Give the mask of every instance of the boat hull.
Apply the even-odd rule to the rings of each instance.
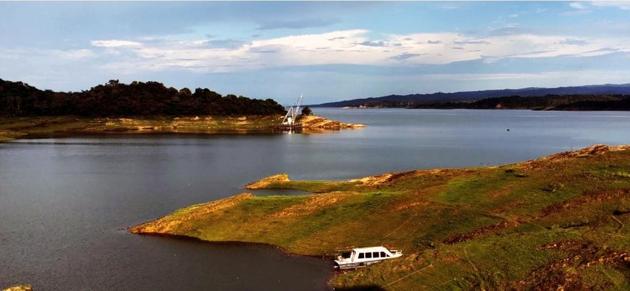
[[[376,261],[361,262],[345,263],[341,263],[335,262],[334,265],[335,269],[343,270],[360,268],[368,266],[374,264],[382,262],[384,260],[378,260]]]

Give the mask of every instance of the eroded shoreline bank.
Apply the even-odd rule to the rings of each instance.
[[[284,130],[278,126],[282,120],[282,116],[273,115],[271,116],[242,116],[234,117],[212,116],[172,117],[160,116],[156,117],[112,118],[92,118],[69,116],[0,118],[0,142],[21,138],[56,137],[61,136],[65,137],[79,135],[114,134],[200,134],[204,135],[225,134],[262,134],[279,133]],[[317,133],[360,128],[365,125],[337,121],[317,116],[305,116],[298,121],[301,133]]]

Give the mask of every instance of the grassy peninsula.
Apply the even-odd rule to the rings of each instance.
[[[627,290],[630,286],[630,146],[613,146],[597,145],[576,151],[561,153],[526,162],[490,167],[424,170],[385,174],[358,179],[333,181],[293,181],[285,174],[269,177],[248,185],[249,189],[297,189],[311,192],[311,195],[287,196],[258,196],[247,193],[178,210],[162,218],[129,228],[132,233],[186,236],[208,241],[238,241],[273,244],[295,254],[331,256],[344,248],[388,244],[405,251],[404,257],[365,268],[337,274],[329,283],[335,287],[357,287],[366,286],[397,290],[472,288],[477,289],[598,289]]]

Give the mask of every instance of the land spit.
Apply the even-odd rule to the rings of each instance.
[[[275,175],[247,185],[251,189],[294,189],[314,193],[310,195],[294,195],[256,196],[247,192],[219,200],[190,206],[158,219],[129,228],[131,233],[185,236],[213,242],[234,241],[273,244],[292,254],[332,256],[342,250],[357,247],[388,244],[404,251],[405,257],[354,271],[339,273],[329,282],[334,287],[371,287],[402,290],[463,288],[496,289],[627,289],[630,285],[630,190],[630,146],[595,145],[581,150],[561,153],[526,162],[489,167],[423,170],[393,173],[350,180],[320,181],[293,181],[285,174]]]
[[[283,116],[275,115],[270,116],[240,116],[236,117],[214,116],[170,117],[161,116],[155,117],[111,118],[92,118],[68,116],[0,118],[0,142],[20,138],[27,138],[67,136],[94,134],[225,134],[275,133],[283,131],[280,125]],[[302,133],[314,133],[359,128],[364,125],[336,121],[317,116],[306,116],[298,120],[297,125]]]

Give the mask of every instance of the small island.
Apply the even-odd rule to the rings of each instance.
[[[468,289],[626,289],[630,284],[630,168],[630,146],[595,145],[581,150],[566,152],[519,163],[489,167],[423,170],[393,173],[348,180],[316,181],[292,181],[287,174],[280,174],[249,184],[247,189],[295,189],[313,193],[309,195],[285,195],[259,196],[247,192],[223,199],[184,208],[162,218],[129,228],[131,233],[187,237],[213,242],[245,242],[271,244],[295,254],[331,257],[348,248],[389,244],[402,250],[403,257],[352,271],[337,273],[329,283],[336,288],[376,288],[402,290],[463,288]]]
[[[271,99],[262,100],[232,95],[223,96],[208,89],[199,88],[192,91],[187,88],[177,89],[167,87],[157,82],[134,82],[125,85],[115,79],[82,92],[56,92],[48,90],[40,90],[25,83],[0,80],[0,142],[20,138],[54,137],[93,134],[232,134],[265,133],[281,132],[280,124],[286,111],[283,106]],[[312,133],[357,128],[364,125],[345,123],[307,114],[299,117],[296,127],[303,133]]]

